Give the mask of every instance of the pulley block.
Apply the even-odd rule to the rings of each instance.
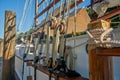
[[[49,22],[49,26],[52,28],[50,29],[55,29],[55,28],[57,24],[57,22],[56,17],[52,17],[50,21]]]
[[[62,21],[60,25],[59,24],[59,28],[60,34],[64,34],[66,31],[66,26],[65,21]]]

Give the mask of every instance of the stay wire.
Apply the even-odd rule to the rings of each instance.
[[[23,56],[23,60],[22,71],[22,80],[24,80],[24,61],[28,54],[30,49],[30,45],[31,41],[30,40],[28,41],[28,39],[26,43],[28,42],[28,47],[27,44],[25,47],[25,48]]]
[[[45,23],[46,25],[47,19],[48,16],[49,18],[49,11],[51,10],[48,10],[46,14]],[[45,25],[44,25],[42,31],[43,33],[44,29]],[[46,1],[47,6],[48,5],[48,1]],[[50,4],[51,2],[53,0],[50,0]]]
[[[65,4],[64,2],[63,13],[62,20],[63,20],[65,16],[66,4],[66,2],[68,1],[64,0]]]
[[[31,9],[32,8],[32,2],[33,0],[30,0],[28,4],[28,6],[26,12],[27,15],[25,15],[23,24],[26,23],[26,27],[28,25],[29,22],[28,21],[31,16],[31,14],[30,14],[32,11]],[[29,14],[29,15],[28,14]],[[30,15],[30,16],[29,16]]]
[[[66,24],[66,29],[65,36],[64,34],[65,40],[64,45],[66,46],[67,39],[66,38],[68,37],[66,37],[68,30],[69,17],[70,12],[71,0],[68,0],[67,9],[67,17],[66,21],[67,19]],[[64,50],[65,52],[65,49]],[[65,54],[64,55],[65,57]]]
[[[62,0],[60,0],[60,10],[59,14],[60,12],[59,17],[61,17],[62,5]]]
[[[71,5],[71,0],[68,0],[67,9],[67,17],[66,26],[66,30],[65,34],[67,34],[68,28],[68,23],[70,11],[70,5],[71,7],[70,3]],[[65,40],[65,45],[66,43],[66,38]]]
[[[52,65],[51,67],[53,59],[54,58],[50,58],[51,60],[51,62],[49,70],[49,80],[53,79],[52,78],[52,73],[53,69],[52,71]],[[54,9],[55,5],[55,0],[53,2],[52,11],[54,12],[51,12],[51,17],[55,17],[54,15],[55,13],[55,9],[54,11],[55,7]],[[52,54],[52,56],[53,56],[53,55]]]
[[[54,14],[55,10],[55,0],[53,0],[53,6],[52,7],[53,11],[52,16],[54,16],[55,12]]]
[[[24,4],[24,5],[20,19],[20,20],[17,27],[17,32],[20,32],[21,27],[25,16],[27,5],[29,0],[26,0]]]
[[[42,28],[41,34],[40,37],[44,36],[43,37],[44,39],[45,36],[44,31],[46,24],[47,18],[49,13],[49,9],[46,14],[45,23]],[[41,49],[39,50],[43,50],[42,49],[43,45],[42,47],[43,43],[41,43]],[[46,1],[47,6],[48,5],[48,1]],[[43,39],[38,40],[42,42],[41,40]],[[50,4],[51,2],[51,0],[50,0]],[[40,54],[39,55],[40,57]]]
[[[76,19],[77,7],[76,2],[78,1],[76,0],[75,1],[75,5],[74,10],[75,10],[74,23],[74,36],[73,34],[74,40],[74,48],[76,45],[76,28],[77,24]],[[75,55],[76,50],[75,52],[75,47],[74,50],[74,57],[78,57]],[[74,67],[75,69],[75,64]],[[75,62],[75,61],[74,60],[74,62]]]

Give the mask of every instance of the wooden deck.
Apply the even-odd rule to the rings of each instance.
[[[69,77],[63,73],[62,73],[58,76],[60,76],[59,79],[60,80],[89,80],[89,79],[82,77]],[[37,67],[38,70],[48,75],[49,75],[49,73],[48,68],[44,67],[40,65]],[[32,66],[34,69],[34,64],[33,66],[31,60],[29,63],[28,61],[28,66]],[[56,75],[52,74],[52,77],[55,78],[55,76]]]

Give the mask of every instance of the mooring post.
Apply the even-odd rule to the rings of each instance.
[[[15,68],[14,70],[15,55],[15,42],[16,30],[15,26],[16,28],[16,13],[15,13],[11,11],[5,11],[5,19],[4,34],[4,40],[3,55],[3,60],[2,75],[2,80],[14,80],[14,72]]]
[[[3,53],[3,42],[1,40],[0,45],[0,57],[2,57]]]

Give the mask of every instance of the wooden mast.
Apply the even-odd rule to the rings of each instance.
[[[16,28],[16,13],[15,13],[11,11],[6,11],[5,14],[5,20],[4,35],[4,41],[3,56],[3,60],[2,75],[2,80],[14,80],[14,69],[15,55],[15,42],[16,30],[15,26]]]

